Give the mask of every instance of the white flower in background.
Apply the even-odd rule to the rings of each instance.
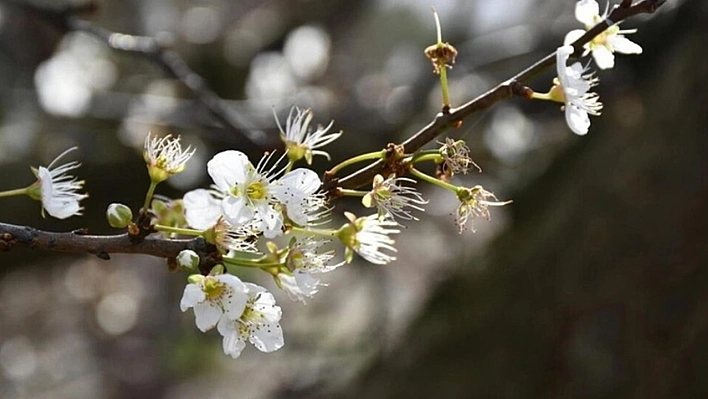
[[[183,149],[180,142],[180,137],[174,138],[170,135],[160,138],[152,138],[150,132],[145,141],[143,156],[148,168],[149,174],[152,181],[159,182],[164,181],[172,175],[182,172],[184,169],[188,160],[193,156],[195,150],[190,147]]]
[[[598,67],[602,69],[608,69],[614,67],[614,52],[626,54],[642,54],[642,47],[628,39],[623,34],[628,34],[635,33],[637,29],[625,30],[620,30],[619,24],[614,24],[602,33],[597,36],[588,43],[584,45],[586,55],[591,52],[594,59]],[[576,5],[575,13],[576,19],[585,25],[585,29],[589,30],[607,17],[608,11],[607,9],[602,17],[599,13],[599,4],[594,0],[580,0]],[[565,46],[571,44],[585,34],[585,30],[573,30],[566,35],[564,42]]]
[[[461,202],[456,212],[456,222],[460,233],[464,232],[467,228],[468,221],[471,225],[471,230],[475,232],[474,218],[483,217],[490,221],[491,215],[488,208],[490,206],[505,206],[513,201],[499,201],[494,194],[486,190],[481,186],[478,185],[470,189],[464,189],[457,193]]]
[[[350,223],[345,225],[335,234],[346,247],[345,259],[347,263],[351,262],[353,255],[353,251],[357,253],[369,262],[376,264],[386,264],[396,259],[396,257],[383,251],[392,252],[398,252],[393,245],[396,242],[388,235],[401,232],[393,227],[398,227],[398,223],[390,219],[380,219],[377,214],[372,215],[365,217],[357,218],[351,213],[345,212],[345,216],[349,219]]]
[[[246,344],[247,340],[259,350],[267,353],[280,349],[284,344],[283,332],[279,324],[282,314],[281,308],[275,304],[273,295],[260,286],[249,283],[245,283],[248,299],[241,317],[235,320],[223,317],[218,322],[217,329],[223,337],[223,349],[225,353],[233,358],[239,357]]]
[[[72,170],[78,168],[81,164],[75,161],[56,167],[54,166],[67,154],[76,149],[76,146],[65,151],[54,159],[46,168],[41,166],[37,169],[31,168],[38,179],[36,183],[29,187],[27,194],[32,198],[36,200],[40,200],[43,208],[42,213],[43,217],[45,211],[55,218],[64,219],[76,215],[81,215],[82,208],[78,202],[88,197],[88,194],[83,194],[76,192],[82,189],[85,182],[66,173]]]
[[[412,215],[412,210],[425,211],[421,206],[428,203],[414,187],[404,186],[400,183],[407,183],[416,184],[415,180],[409,178],[392,176],[385,180],[381,175],[376,175],[373,180],[372,185],[372,190],[365,195],[362,199],[362,203],[366,208],[377,207],[381,219],[388,215],[405,220],[417,220],[419,219]]]
[[[220,191],[201,189],[196,189],[185,194],[183,200],[185,212],[185,218],[189,226],[195,229],[205,230],[214,226],[222,214],[221,209],[221,200],[223,196]]]
[[[579,135],[587,134],[590,124],[589,115],[600,115],[603,106],[599,99],[599,95],[588,91],[597,84],[599,80],[578,62],[567,67],[567,60],[574,51],[573,46],[562,46],[557,51],[557,68],[558,80],[550,92],[551,98],[556,101],[565,103],[565,116],[568,125],[573,132]]]
[[[286,127],[284,131],[276,115],[276,121],[281,134],[281,139],[285,144],[289,158],[294,162],[304,158],[309,166],[312,162],[313,155],[320,155],[325,156],[329,161],[330,157],[328,153],[317,149],[323,147],[332,142],[341,136],[343,132],[328,133],[333,124],[333,120],[326,127],[318,126],[314,132],[311,130],[309,125],[313,115],[312,111],[308,109],[303,110],[297,107],[292,107],[286,121]]]
[[[308,237],[297,241],[295,240],[291,241],[285,260],[285,265],[293,274],[280,273],[276,277],[280,286],[288,295],[291,300],[305,303],[305,298],[310,298],[317,293],[320,286],[326,286],[315,275],[332,271],[345,263],[341,262],[334,264],[330,264],[334,256],[334,251],[322,251],[320,248],[330,242],[328,240],[312,237]]]
[[[222,274],[214,276],[193,275],[189,277],[190,282],[185,288],[180,304],[180,308],[184,312],[190,308],[194,308],[195,319],[197,327],[204,332],[214,327],[222,316],[230,320],[235,320],[242,316],[248,299],[246,286],[238,277],[228,274]]]

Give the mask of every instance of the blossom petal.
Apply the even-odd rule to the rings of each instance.
[[[283,224],[282,215],[267,204],[262,204],[257,210],[261,220],[262,227],[263,233],[266,238],[273,238],[279,236],[282,232],[282,226]]]
[[[246,199],[242,197],[236,197],[230,196],[223,199],[221,203],[221,211],[228,222],[232,224],[237,225],[250,222],[253,217],[253,212],[247,205]]]
[[[573,30],[567,33],[564,40],[564,45],[570,45],[585,34],[586,30],[576,29],[578,30]]]
[[[621,35],[613,35],[607,38],[608,43],[614,50],[616,52],[624,54],[641,54],[643,51],[642,47]]]
[[[222,192],[227,192],[237,183],[245,181],[246,177],[246,173],[250,164],[247,156],[239,151],[229,150],[216,154],[207,164],[208,172],[216,185]]]
[[[594,0],[580,0],[576,5],[575,12],[575,16],[578,21],[582,23],[588,28],[593,27],[596,23],[596,17],[599,17],[599,4]]]
[[[596,64],[601,69],[610,69],[614,67],[614,54],[605,46],[600,45],[593,49],[592,54]]]
[[[180,309],[184,312],[190,308],[194,307],[198,303],[205,301],[205,295],[202,289],[196,284],[188,284],[185,288],[180,304]]]
[[[278,181],[284,186],[294,187],[307,196],[314,194],[318,190],[321,185],[321,181],[317,173],[309,169],[303,168],[298,168],[285,175]]]
[[[256,348],[265,353],[269,353],[279,349],[284,346],[284,339],[282,329],[279,324],[264,323],[252,329],[250,333],[249,340]]]
[[[214,278],[225,284],[230,288],[231,292],[222,302],[224,307],[224,314],[228,319],[233,320],[240,318],[244,311],[248,297],[246,293],[246,287],[238,277],[228,274],[214,276]]]
[[[222,318],[217,325],[217,329],[223,337],[222,345],[224,353],[234,358],[238,358],[245,347],[246,346],[245,337],[241,336],[235,325],[237,322]]]
[[[206,332],[215,326],[221,317],[222,313],[222,310],[216,306],[213,305],[209,302],[203,302],[195,305],[194,307],[195,321],[196,325],[202,332]]]
[[[203,230],[207,229],[213,226],[221,215],[221,209],[219,200],[215,198],[208,190],[202,189],[198,189],[186,193],[183,199],[186,220],[191,227],[196,229]]]
[[[567,123],[573,132],[579,135],[583,135],[587,134],[589,129],[590,123],[589,117],[587,112],[582,110],[571,104],[566,104],[565,114]]]

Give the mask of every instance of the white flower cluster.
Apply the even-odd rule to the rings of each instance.
[[[213,183],[210,188],[196,189],[185,194],[183,199],[184,215],[189,227],[203,231],[202,236],[217,247],[228,270],[232,266],[255,267],[271,274],[277,285],[292,300],[302,302],[316,294],[323,284],[317,275],[333,271],[345,262],[334,262],[335,252],[327,248],[331,240],[338,239],[346,248],[346,262],[351,261],[354,251],[372,263],[384,264],[394,260],[394,240],[389,236],[398,232],[389,216],[379,219],[378,215],[358,218],[348,214],[349,222],[338,229],[323,229],[323,219],[328,219],[330,210],[326,205],[325,196],[320,190],[322,183],[317,173],[307,168],[291,168],[300,158],[310,163],[312,155],[330,156],[318,148],[338,138],[341,133],[326,134],[332,125],[309,132],[309,124],[313,114],[293,107],[281,136],[287,149],[279,158],[273,153],[265,154],[255,166],[243,152],[228,150],[216,154],[207,163],[207,171]],[[248,340],[265,353],[283,347],[283,333],[278,323],[282,314],[273,296],[262,287],[242,281],[218,268],[207,276],[192,275],[182,300],[182,310],[194,309],[197,327],[204,332],[216,326],[223,339],[225,353],[237,358]],[[387,201],[377,200],[377,204],[385,204],[396,215],[409,216],[408,211],[396,211],[396,206],[404,206],[396,198],[403,192],[413,206],[424,202],[413,189],[393,187],[397,180],[385,184],[387,190],[394,194]],[[193,251],[177,258],[178,266],[188,269],[193,268]],[[277,243],[283,237],[289,237],[287,244],[280,248]]]
[[[598,84],[599,80],[590,70],[589,66],[583,66],[577,62],[567,66],[568,58],[575,52],[575,48],[570,45],[599,23],[607,21],[610,26],[584,46],[583,57],[591,53],[599,69],[608,69],[614,67],[614,53],[633,54],[639,54],[643,51],[640,46],[623,36],[637,31],[635,30],[620,30],[618,26],[607,18],[609,14],[609,6],[602,16],[599,13],[599,6],[596,0],[579,0],[576,4],[575,13],[576,19],[585,25],[585,30],[573,30],[566,35],[563,46],[557,49],[557,78],[554,82],[554,86],[548,94],[534,97],[564,103],[564,110],[567,124],[574,133],[581,135],[587,134],[590,126],[589,115],[599,116],[603,106],[597,93],[590,92],[590,89]]]

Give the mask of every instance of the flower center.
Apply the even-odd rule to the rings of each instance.
[[[223,284],[217,280],[211,278],[207,278],[203,286],[203,291],[209,301],[213,300],[219,297],[223,294],[225,288]]]
[[[256,200],[260,200],[266,198],[266,188],[265,184],[261,181],[252,182],[248,187],[246,191],[246,195],[251,199]]]

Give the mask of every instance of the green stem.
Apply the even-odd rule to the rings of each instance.
[[[550,92],[546,93],[543,93],[533,92],[532,97],[530,98],[535,99],[544,100],[548,101],[552,101],[556,102],[556,100],[551,97],[551,93]]]
[[[340,194],[344,196],[361,197],[365,196],[368,193],[364,191],[347,189],[340,188],[338,191]]]
[[[443,62],[440,69],[440,78],[442,90],[443,107],[448,108],[451,106],[449,96],[447,76],[447,67]]]
[[[287,173],[291,171],[294,165],[294,162],[291,160],[290,159],[287,165],[284,173]]]
[[[156,187],[159,182],[156,182],[151,180],[150,186],[146,195],[145,202],[143,207],[143,211],[146,212],[148,211],[154,192]]]
[[[204,231],[191,229],[174,227],[170,226],[160,225],[158,224],[154,226],[155,230],[163,232],[173,233],[182,235],[195,236],[203,236]]]
[[[407,161],[414,164],[419,162],[428,161],[433,161],[439,163],[443,161],[443,157],[438,150],[433,151],[435,152],[424,154],[417,154],[412,157]]]
[[[451,191],[457,195],[458,188],[457,186],[450,184],[438,179],[428,175],[422,172],[411,166],[409,170],[412,175],[418,177],[418,178],[427,182],[433,184]]]
[[[28,190],[31,186],[30,187],[26,187],[24,188],[5,191],[0,192],[0,198],[21,195],[26,195],[28,194]]]
[[[292,231],[306,234],[322,236],[327,237],[332,237],[336,236],[337,232],[338,231],[330,230],[326,230],[306,228],[296,227],[298,226],[292,226],[291,229]]]
[[[362,154],[348,159],[331,168],[328,172],[329,175],[333,176],[342,169],[350,165],[360,162],[376,159],[382,159],[386,151],[382,150],[374,152]]]
[[[237,259],[237,258],[223,257],[222,261],[230,265],[244,267],[264,269],[279,267],[283,264],[279,262],[263,263],[259,260]]]

